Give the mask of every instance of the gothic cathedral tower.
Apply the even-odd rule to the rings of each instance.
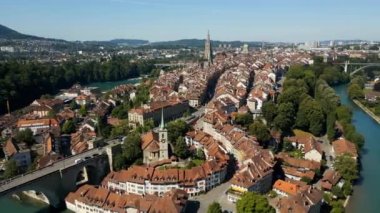
[[[168,133],[166,127],[165,129],[164,118],[163,110],[162,108],[161,119],[161,123],[159,129],[159,150],[160,148],[159,156],[159,160],[169,159],[168,149]]]
[[[212,58],[212,49],[210,37],[209,31],[208,30],[207,38],[205,42],[205,46],[204,57],[206,59],[208,63],[208,65],[211,65],[213,63]]]

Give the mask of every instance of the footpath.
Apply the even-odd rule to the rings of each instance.
[[[357,100],[353,100],[354,103],[358,106],[364,111],[373,119],[378,123],[380,124],[380,118],[377,116],[370,110]]]

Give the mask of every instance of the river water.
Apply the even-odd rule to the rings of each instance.
[[[350,213],[355,213],[360,212],[365,213],[380,212],[380,198],[379,194],[380,190],[380,183],[379,185],[380,177],[380,125],[362,110],[358,107],[350,99],[349,100],[345,84],[334,88],[338,95],[340,96],[342,104],[349,106],[353,112],[353,121],[357,131],[365,137],[365,144],[361,153],[361,171],[360,173],[361,177],[354,187],[354,193],[346,209]]]
[[[141,78],[131,78],[133,79],[119,80],[121,81],[103,82],[99,82],[91,83],[83,86],[92,87],[97,87],[102,91],[106,91],[110,90],[119,85],[124,84],[135,84],[140,82],[141,80]]]
[[[342,104],[349,106],[353,112],[353,121],[358,131],[364,136],[366,141],[361,154],[361,177],[357,184],[354,187],[354,194],[351,198],[347,210],[348,213],[355,213],[359,212],[364,213],[372,213],[380,212],[380,198],[379,194],[380,190],[380,125],[374,121],[374,120],[358,107],[349,99],[345,84],[334,88],[337,93],[341,98]],[[35,203],[27,202],[22,202],[8,198],[0,198],[0,213],[6,213],[10,212],[13,213],[46,212],[52,212],[47,206],[37,205]],[[88,86],[98,86],[103,91],[124,83],[137,83],[138,80],[134,81],[130,80],[129,81],[125,81],[98,83],[87,85]]]

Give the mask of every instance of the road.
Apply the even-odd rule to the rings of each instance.
[[[83,164],[86,160],[85,158],[91,157],[91,158],[104,153],[105,149],[105,147],[101,147],[99,148],[95,148],[79,154],[71,156],[62,160],[58,161],[51,165],[34,171],[17,176],[7,180],[1,182],[0,185],[0,193],[1,193],[18,186],[47,175],[58,171],[65,168],[70,167],[76,164],[75,161],[78,159],[84,159],[84,161],[77,164]],[[106,146],[111,146],[112,144],[108,145]]]
[[[229,181],[218,186],[204,194],[191,198],[189,199],[193,201],[197,201],[200,203],[198,211],[196,211],[200,213],[207,212],[208,207],[211,203],[216,202],[220,203],[221,207],[222,207],[222,211],[233,212],[235,211],[235,204],[227,200],[227,197],[226,192],[230,187],[231,183],[230,185]]]

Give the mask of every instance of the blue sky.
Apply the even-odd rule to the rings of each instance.
[[[153,41],[172,40],[186,38],[204,38],[209,28],[212,39],[223,40],[270,41],[297,41],[343,39],[357,39],[380,40],[380,0],[374,0],[0,0],[0,23],[23,33],[41,36],[71,40],[107,40],[115,38],[133,38],[146,39]]]

